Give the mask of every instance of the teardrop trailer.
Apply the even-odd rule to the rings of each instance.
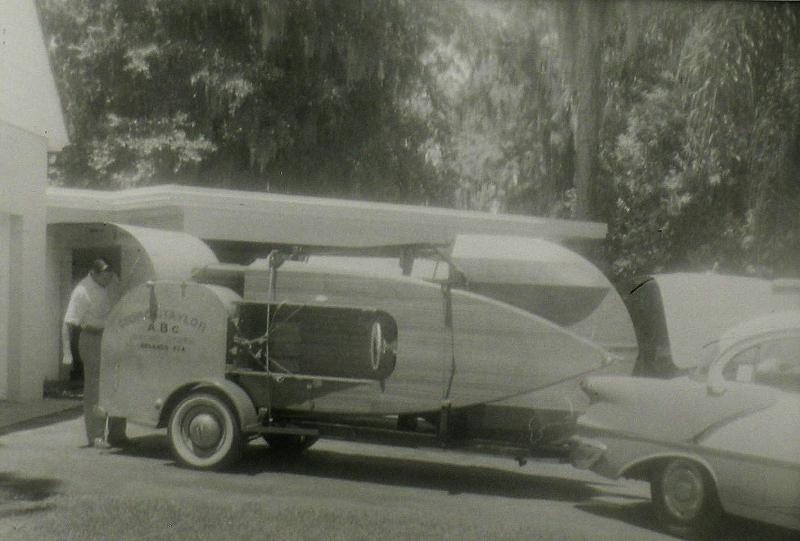
[[[355,258],[350,265],[337,265],[323,257],[295,261],[277,252],[255,265],[205,264],[184,280],[150,280],[131,289],[111,312],[102,341],[100,407],[107,413],[149,427],[166,428],[173,454],[180,464],[197,469],[220,469],[234,463],[249,440],[262,436],[272,448],[300,452],[321,437],[376,440],[391,443],[474,448],[521,458],[566,441],[566,435],[530,397],[542,389],[604,369],[613,360],[608,351],[556,323],[519,306],[526,301],[542,303],[542,267],[528,289],[516,268],[516,284],[491,284],[486,272],[492,264],[472,266],[453,249],[448,255],[431,249],[424,252],[436,269],[426,278],[369,270]],[[561,314],[546,302],[551,318],[563,321],[585,316],[587,304],[595,307],[604,299],[592,265],[564,248],[551,245],[560,254],[571,254],[554,267],[562,282],[545,290],[573,296]],[[569,264],[592,269],[575,283],[565,285]],[[498,299],[488,296],[492,288],[507,295],[516,290],[516,298]],[[579,411],[560,412],[557,418],[573,420]],[[469,274],[477,285],[470,290]]]

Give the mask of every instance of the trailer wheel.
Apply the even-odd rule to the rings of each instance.
[[[180,464],[190,468],[202,470],[216,470],[225,468],[235,462],[240,456],[242,448],[242,437],[237,418],[226,401],[218,396],[207,392],[195,392],[183,399],[171,413],[168,426],[168,435],[173,455]]]
[[[265,434],[264,438],[270,448],[279,453],[292,454],[299,454],[312,446],[319,438],[315,436],[284,434]]]

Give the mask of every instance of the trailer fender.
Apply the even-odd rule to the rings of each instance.
[[[191,393],[203,390],[207,390],[216,394],[220,394],[226,398],[235,409],[242,432],[246,433],[260,425],[257,410],[250,397],[241,387],[230,381],[219,378],[208,378],[185,385],[173,392],[166,402],[167,406],[163,410],[159,424],[160,428],[166,426],[171,411],[183,398]]]

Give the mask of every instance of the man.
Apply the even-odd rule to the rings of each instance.
[[[63,364],[69,365],[73,364],[72,343],[74,333],[78,338],[78,351],[83,362],[84,382],[84,416],[86,433],[89,446],[108,448],[113,445],[119,446],[128,442],[125,435],[126,423],[123,418],[108,418],[108,437],[106,438],[106,417],[97,412],[99,397],[100,344],[106,318],[119,297],[119,285],[118,280],[108,262],[102,257],[94,261],[88,275],[80,281],[71,294],[62,329]],[[77,334],[72,332],[78,328]]]

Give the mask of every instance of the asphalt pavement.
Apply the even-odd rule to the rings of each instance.
[[[0,402],[0,463],[14,466],[0,472],[0,539],[4,541],[91,541],[162,539],[201,541],[223,539],[374,539],[377,535],[386,540],[467,539],[610,540],[668,540],[653,518],[647,483],[626,480],[613,482],[553,460],[532,460],[523,468],[507,458],[451,451],[322,440],[300,457],[287,457],[270,451],[260,439],[247,446],[242,462],[224,472],[199,472],[176,467],[163,432],[131,425],[129,434],[137,445],[127,449],[100,450],[86,449],[81,418],[82,402],[76,397],[48,398],[26,403]],[[718,539],[728,541],[789,541],[797,533],[730,516]]]
[[[0,491],[0,541],[199,541],[280,539],[284,540],[409,541],[529,540],[546,541],[669,541],[675,539],[660,530],[653,514],[646,483],[627,480],[615,482],[552,460],[531,461],[523,468],[509,458],[433,448],[390,446],[322,439],[300,456],[287,456],[270,450],[260,438],[246,447],[241,462],[223,472],[200,472],[179,467],[172,458],[164,432],[133,425],[128,428],[135,445],[125,449],[86,449],[79,408],[45,417],[47,422],[7,433],[0,445]],[[797,533],[731,517],[716,541],[795,541]]]

